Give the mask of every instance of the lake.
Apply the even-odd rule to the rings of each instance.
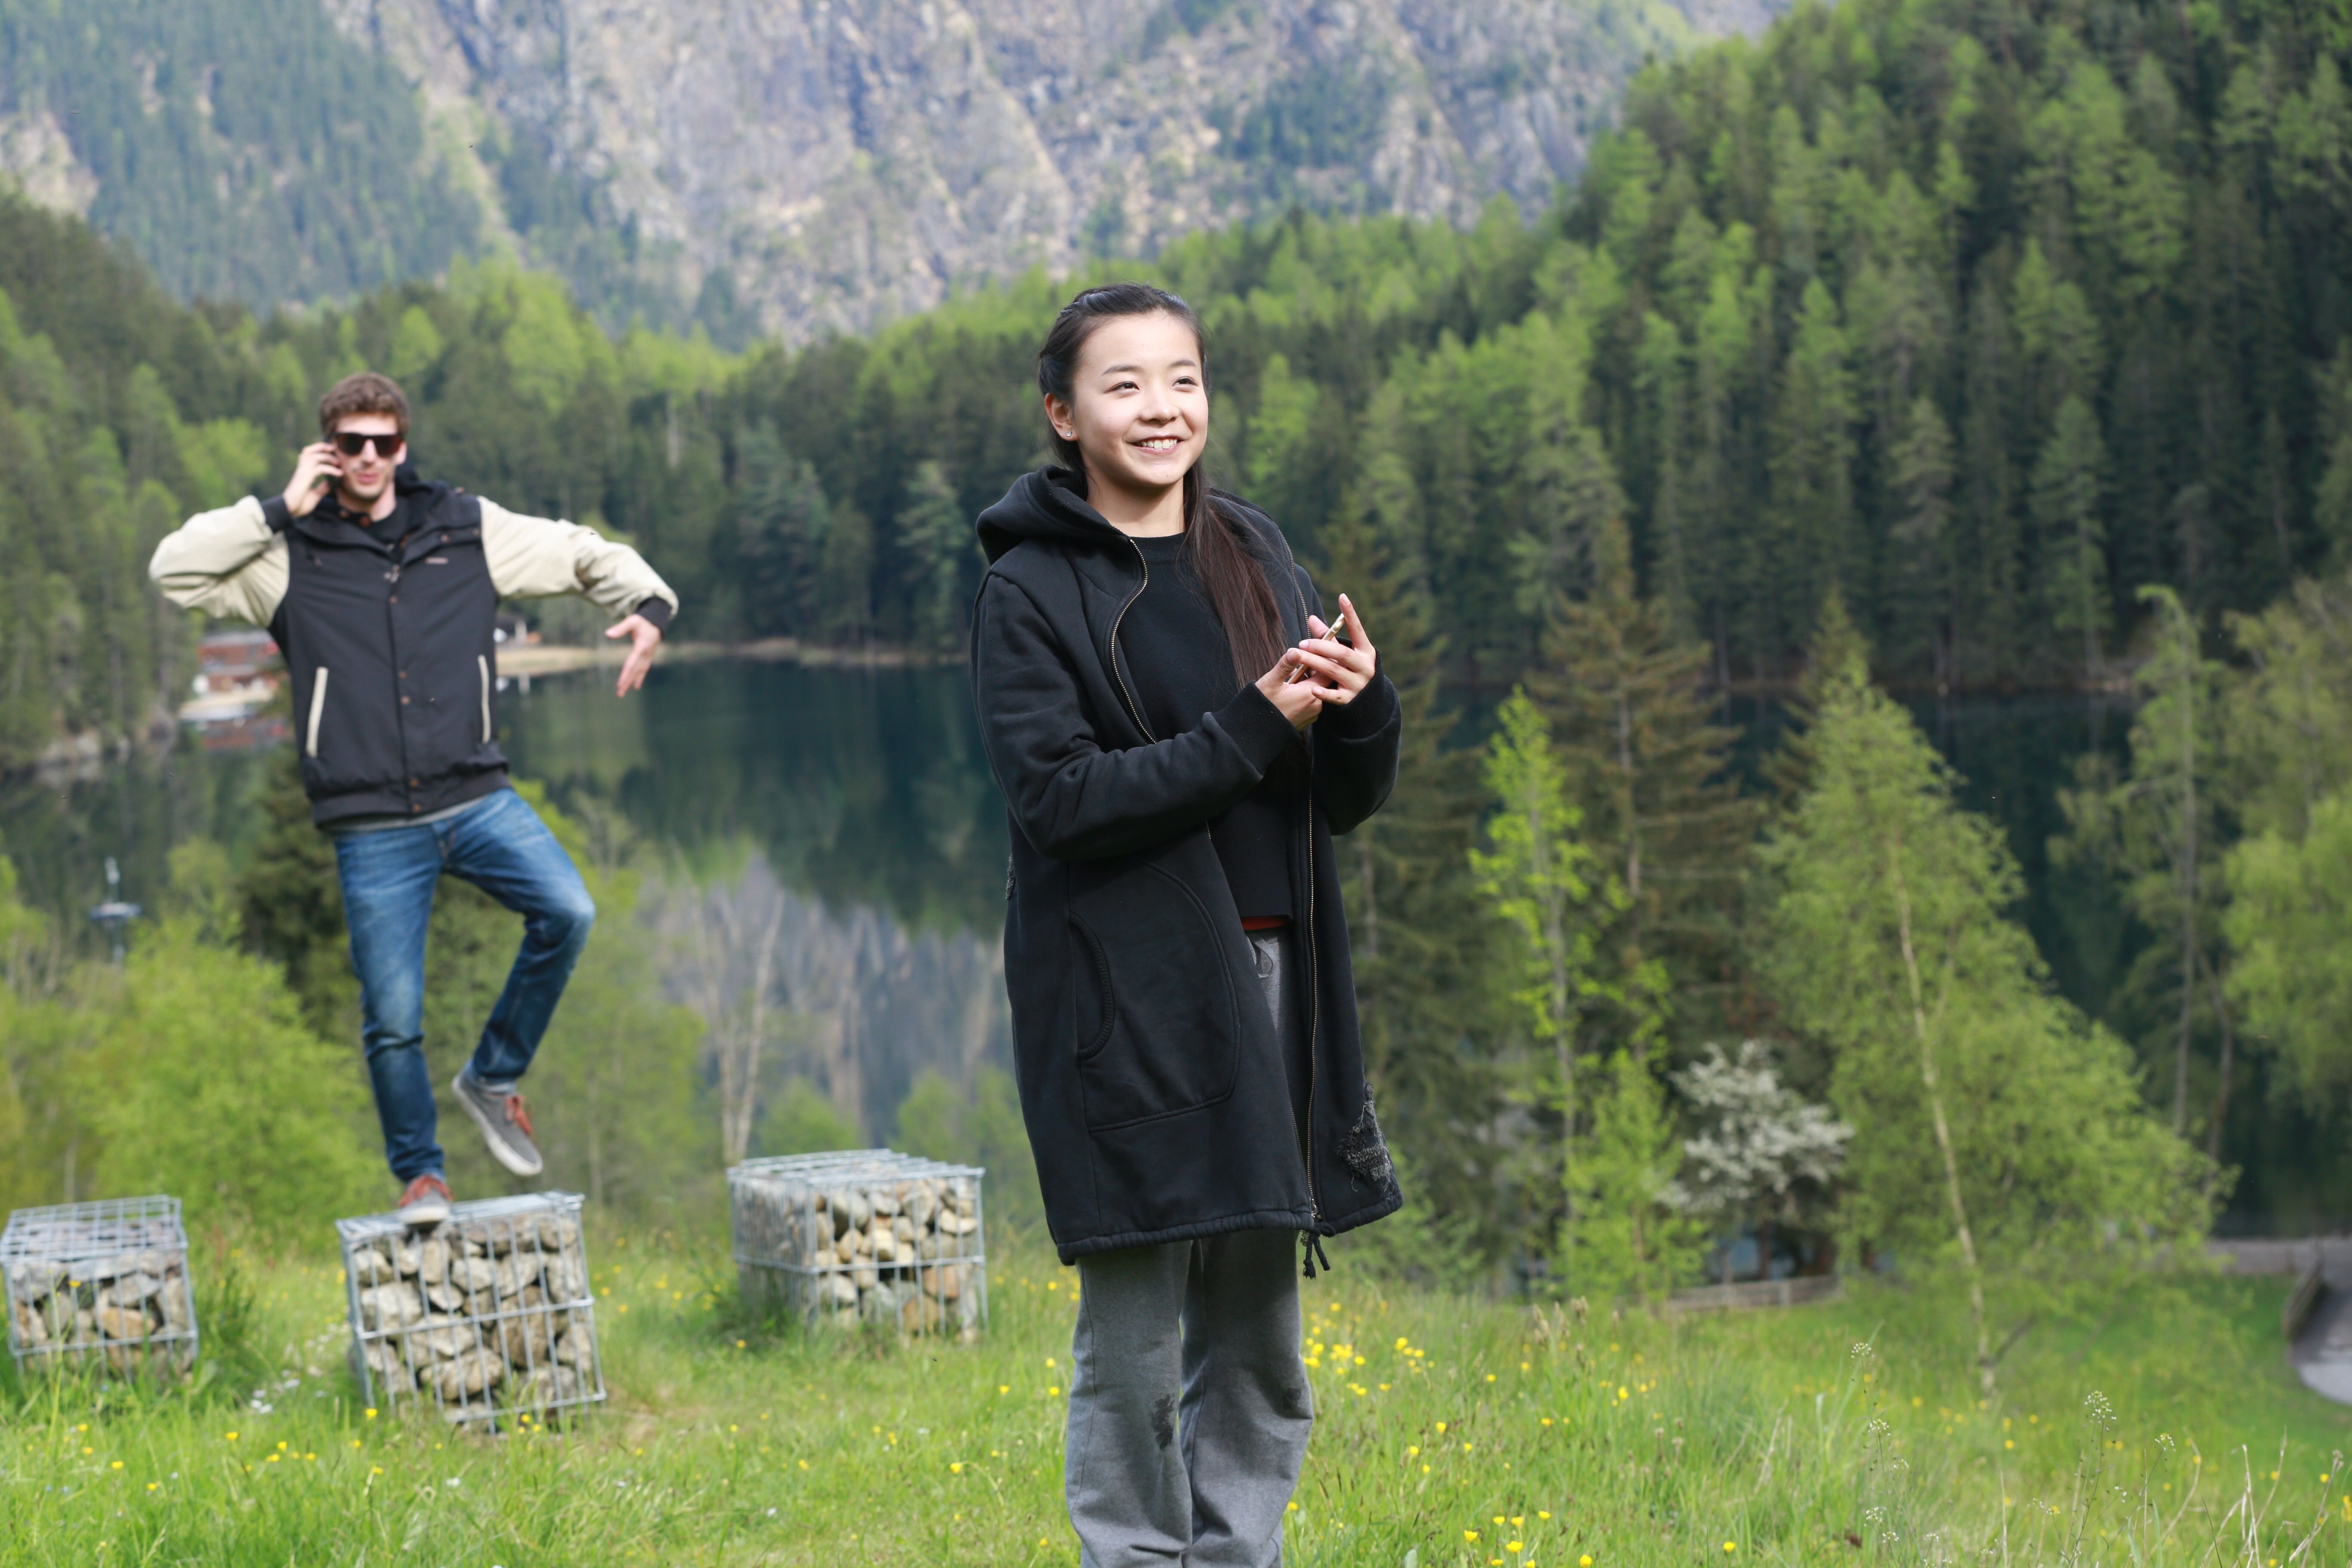
[[[998,945],[1006,848],[1003,809],[984,763],[961,668],[870,668],[719,659],[659,668],[643,695],[614,700],[607,673],[589,671],[520,683],[501,698],[505,741],[520,775],[543,781],[555,802],[611,831],[632,834],[661,859],[781,924],[780,1006],[807,1022],[788,1065],[819,1079],[877,1140],[917,1072],[933,1067],[961,1080],[983,1061],[1010,1066]],[[2114,702],[2032,695],[1915,704],[1917,718],[1963,776],[1966,803],[2003,825],[2031,889],[2022,913],[2063,991],[2095,1014],[2107,1005],[2142,941],[2099,878],[2051,866],[2046,842],[2065,825],[2056,799],[2085,750],[2120,747],[2130,713]],[[250,752],[208,752],[186,737],[169,756],[134,758],[78,780],[0,782],[0,847],[16,862],[28,900],[78,920],[105,895],[104,860],[117,858],[124,899],[152,905],[172,845],[202,834],[236,849],[255,833],[265,756]],[[2238,1089],[2223,1156],[2243,1171],[2223,1227],[2237,1233],[2294,1234],[2351,1219],[2343,1129],[2317,1124],[2272,1094],[2259,1071]],[[1782,722],[1776,704],[1735,697],[1725,716],[1744,731],[1743,765],[1768,750]]]

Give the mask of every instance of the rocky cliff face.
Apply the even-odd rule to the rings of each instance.
[[[938,302],[954,289],[1034,266],[1061,269],[1091,255],[1147,255],[1179,234],[1288,207],[1467,220],[1497,192],[1537,206],[1578,169],[1625,79],[1646,53],[1764,22],[1771,0],[325,0],[345,35],[373,47],[422,92],[438,148],[507,235],[613,307],[698,313],[724,331],[755,328],[795,339],[858,328]]]
[[[1306,207],[1467,221],[1498,192],[1535,208],[1572,175],[1643,55],[1763,23],[1783,0],[178,0],[165,7],[131,0],[0,0],[0,178],[129,242],[177,292],[235,296],[257,306],[347,295],[498,244],[562,272],[607,321],[701,320],[724,340],[856,331],[1029,266],[1062,269],[1093,256],[1147,256],[1183,232]]]

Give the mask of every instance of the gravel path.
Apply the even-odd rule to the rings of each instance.
[[[2315,1240],[2326,1288],[2305,1325],[2290,1347],[2290,1357],[2302,1382],[2314,1391],[2340,1403],[2352,1405],[2352,1237],[2331,1237]]]

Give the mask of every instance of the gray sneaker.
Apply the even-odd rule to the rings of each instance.
[[[453,1094],[477,1124],[494,1157],[511,1173],[525,1177],[539,1175],[544,1165],[521,1095],[511,1090],[497,1093],[472,1079],[469,1069],[461,1069],[451,1084]]]
[[[429,1228],[446,1222],[451,1215],[451,1195],[444,1177],[439,1173],[429,1173],[416,1177],[407,1185],[396,1211],[407,1226],[413,1228]]]

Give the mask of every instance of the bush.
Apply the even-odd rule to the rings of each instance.
[[[918,1076],[898,1112],[894,1146],[906,1152],[945,1162],[978,1165],[987,1170],[985,1195],[991,1219],[1031,1224],[1043,1216],[1043,1202],[1015,1087],[1010,1075],[996,1067],[983,1067],[977,1071],[968,1089],[958,1088],[935,1069],[927,1068]]]
[[[98,1042],[85,1063],[86,1121],[102,1142],[95,1165],[99,1189],[109,1194],[170,1193],[182,1198],[194,1223],[244,1229],[268,1245],[323,1244],[331,1218],[375,1206],[380,1182],[360,1062],[309,1030],[277,964],[205,940],[194,916],[168,917],[139,944],[118,976],[89,978]]]

